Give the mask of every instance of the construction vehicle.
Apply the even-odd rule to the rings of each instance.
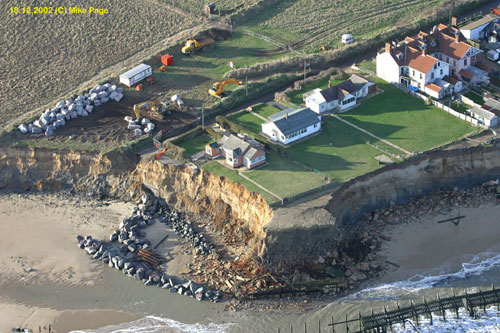
[[[187,40],[184,47],[183,46],[181,50],[183,54],[188,54],[186,55],[192,54],[199,50],[205,51],[206,50],[211,49],[215,46],[213,44],[215,43],[214,39],[209,37],[205,37],[207,38],[191,39]]]
[[[225,97],[224,91],[224,87],[226,84],[230,84],[232,83],[236,84],[241,85],[244,83],[234,78],[230,78],[221,82],[217,82],[213,83],[213,87],[209,89],[209,94],[213,96],[218,97],[220,98]]]
[[[180,107],[176,104],[168,100],[162,101],[148,101],[134,105],[133,110],[133,116],[137,119],[141,118],[141,117],[158,120],[165,120],[169,114],[170,115],[172,111],[178,111]]]

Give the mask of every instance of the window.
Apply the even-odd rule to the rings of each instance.
[[[318,124],[316,124],[318,123],[314,124],[314,128],[316,128]]]
[[[466,65],[467,67],[467,58],[465,58],[463,62],[465,67]]]
[[[431,75],[431,79],[434,79],[434,72],[432,72]]]
[[[423,77],[421,72],[420,75],[420,79],[424,78]]]
[[[475,62],[476,60],[476,55],[473,55],[472,58],[472,62]]]
[[[453,63],[453,65],[456,66],[456,60],[454,58]]]
[[[412,76],[415,76],[415,70],[412,71]]]
[[[440,69],[440,75],[443,75],[443,69]]]
[[[446,57],[446,62],[449,63],[450,61],[449,62],[449,57]]]

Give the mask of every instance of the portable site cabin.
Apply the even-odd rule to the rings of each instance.
[[[129,87],[130,87],[135,84],[152,75],[152,70],[151,66],[144,64],[140,64],[132,69],[120,75],[120,83],[121,83]]]
[[[347,44],[353,43],[354,41],[353,35],[351,34],[343,34],[342,37],[342,43]]]

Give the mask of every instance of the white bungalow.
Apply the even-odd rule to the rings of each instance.
[[[262,132],[273,141],[277,141],[283,144],[287,144],[308,136],[321,130],[321,116],[307,108],[295,110],[285,110],[269,117],[270,120],[262,124]]]

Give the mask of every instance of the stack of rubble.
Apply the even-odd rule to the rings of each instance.
[[[144,195],[133,211],[131,216],[123,219],[118,228],[110,235],[109,242],[93,240],[91,236],[77,236],[78,246],[86,251],[94,259],[102,261],[111,267],[121,271],[126,275],[142,281],[146,285],[153,285],[170,291],[170,292],[193,297],[200,301],[206,299],[216,302],[222,297],[221,292],[209,290],[190,280],[182,281],[176,277],[168,276],[158,268],[153,267],[137,255],[140,249],[152,251],[151,242],[147,239],[146,228],[158,221],[170,225],[184,226],[190,223],[181,221],[181,215],[174,211],[169,211],[166,205],[160,203],[157,199]],[[186,232],[182,232],[191,242],[200,254],[210,252],[210,247],[202,235],[195,232],[189,227]]]
[[[38,119],[27,125],[24,123],[18,126],[19,131],[24,134],[28,133],[37,134],[44,132],[46,136],[52,136],[57,128],[64,126],[69,120],[87,116],[93,112],[94,108],[111,100],[118,102],[123,98],[123,88],[119,88],[115,85],[110,83],[95,86],[89,92],[78,96],[74,99],[71,98],[57,103],[54,108],[46,110]]]
[[[155,124],[151,122],[148,118],[135,119],[135,121],[131,116],[127,116],[123,119],[128,122],[128,127],[126,127],[130,130],[133,130],[135,134],[139,136],[143,134],[143,133],[147,134],[152,132],[155,127]]]

